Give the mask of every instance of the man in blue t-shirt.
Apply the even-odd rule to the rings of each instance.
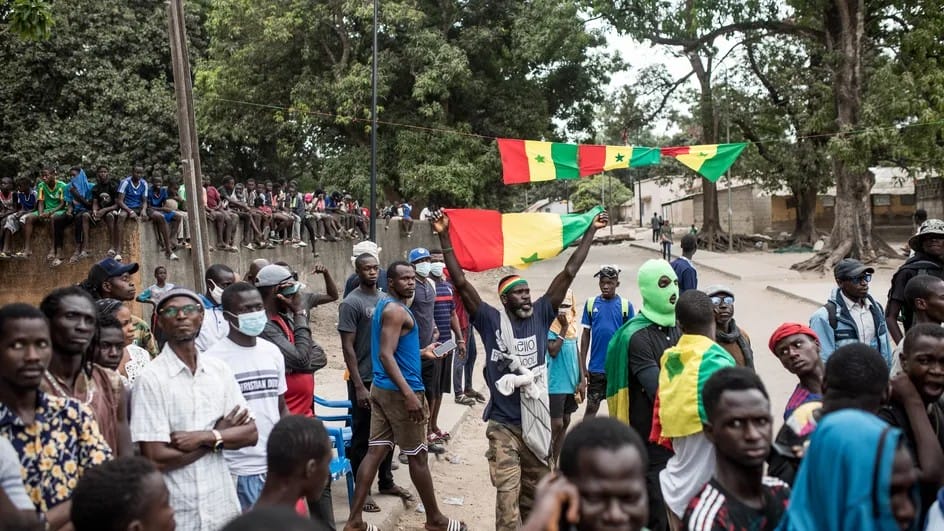
[[[578,387],[578,393],[587,395],[585,417],[593,417],[606,397],[606,378],[605,369],[607,349],[610,340],[618,328],[635,315],[634,306],[628,300],[624,300],[615,292],[620,285],[619,280],[620,267],[614,265],[604,265],[594,276],[599,278],[600,295],[588,300],[583,309],[581,323],[583,330],[581,338],[580,353],[581,383]],[[587,356],[589,350],[589,366]]]
[[[486,454],[492,482],[497,491],[496,502],[496,529],[500,531],[516,531],[532,510],[538,481],[549,473],[550,447],[543,447],[541,441],[550,442],[551,434],[549,411],[542,433],[522,433],[523,415],[537,417],[533,411],[523,411],[520,385],[531,385],[524,382],[515,382],[507,395],[498,390],[499,381],[508,382],[504,377],[516,374],[509,367],[514,363],[539,374],[546,369],[546,359],[548,331],[571,284],[587,256],[596,231],[608,224],[606,212],[599,214],[589,226],[561,272],[554,278],[543,296],[532,302],[528,281],[516,275],[507,276],[499,281],[498,294],[503,308],[498,309],[484,302],[466,277],[454,253],[449,231],[449,218],[440,210],[430,215],[433,230],[438,234],[449,275],[475,328],[481,336],[485,355],[485,379],[491,393],[483,417],[488,423],[486,434],[490,446]],[[502,335],[503,320],[511,338]],[[539,429],[537,423],[532,429]]]
[[[407,262],[397,261],[388,266],[388,295],[378,302],[373,314],[371,330],[371,350],[373,370],[373,382],[370,390],[371,422],[368,452],[360,464],[355,483],[354,498],[346,528],[360,529],[365,527],[362,517],[365,502],[381,462],[396,444],[408,458],[410,473],[426,511],[426,529],[458,529],[465,524],[451,521],[440,512],[427,462],[426,427],[429,415],[421,373],[421,358],[434,357],[435,342],[421,350],[418,326],[405,301],[413,297],[417,279],[414,267]]]

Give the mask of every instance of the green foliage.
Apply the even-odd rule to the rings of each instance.
[[[579,181],[574,192],[570,197],[573,211],[582,211],[597,205],[603,205],[607,207],[617,207],[633,197],[632,191],[618,179],[609,174],[601,174]]]
[[[0,175],[27,174],[46,164],[59,166],[109,164],[114,174],[123,175],[133,163],[141,163],[148,169],[163,172],[174,167],[179,156],[165,6],[162,2],[131,2],[115,0],[72,0],[55,3],[55,29],[45,41],[24,40],[9,32],[0,32],[0,55],[6,59],[0,72],[0,163]],[[188,2],[188,7],[195,12],[189,21],[191,35],[199,41],[200,31],[197,3]]]
[[[593,105],[600,100],[613,61],[596,50],[604,43],[601,34],[585,29],[572,2],[549,0],[527,2],[439,1],[403,0],[381,2],[379,35],[379,74],[378,183],[388,197],[405,196],[420,202],[429,200],[447,205],[509,206],[522,203],[523,188],[502,187],[500,164],[494,141],[480,136],[559,140],[592,130]],[[211,156],[203,159],[209,171],[229,171],[238,176],[300,177],[327,188],[345,188],[365,198],[369,175],[372,10],[369,3],[350,0],[296,1],[273,4],[248,0],[214,0],[208,23],[211,44],[207,60],[197,68],[198,125]]]
[[[37,41],[50,38],[53,21],[50,4],[47,0],[9,0],[0,3],[0,20],[6,19],[10,29],[14,34],[24,39]]]

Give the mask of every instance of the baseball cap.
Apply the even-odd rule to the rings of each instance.
[[[929,219],[924,222],[920,226],[917,233],[910,238],[908,242],[910,248],[916,251],[921,251],[921,243],[924,237],[932,235],[939,237],[944,237],[944,221],[937,219]]]
[[[410,251],[408,256],[408,260],[410,263],[414,263],[419,260],[426,258],[430,258],[430,254],[428,249],[420,247],[421,248],[415,248]]]
[[[860,261],[855,259],[847,258],[839,262],[834,269],[834,275],[836,280],[844,280],[853,279],[865,273],[873,274],[875,269],[865,265]]]
[[[191,299],[202,307],[204,302],[201,299],[196,293],[189,289],[180,287],[176,287],[167,291],[161,298],[156,307],[155,311],[159,312],[163,306],[165,306],[168,301],[176,297],[186,297]]]
[[[621,272],[621,268],[616,265],[603,265],[594,275],[594,277],[609,278],[617,278]]]
[[[100,267],[104,274],[108,276],[104,278],[113,278],[128,273],[135,274],[139,269],[139,264],[134,262],[126,264],[120,262],[111,257],[108,257],[95,264]]]
[[[296,281],[295,275],[286,267],[274,264],[270,264],[260,269],[256,277],[256,287],[267,287],[276,286],[286,281]]]
[[[729,295],[733,297],[734,295],[733,291],[725,285],[717,284],[708,287],[703,291],[710,297],[720,294],[725,294]]]
[[[379,259],[379,254],[382,249],[376,243],[369,240],[365,240],[354,245],[352,251],[352,260],[355,259],[362,254],[370,254]]]

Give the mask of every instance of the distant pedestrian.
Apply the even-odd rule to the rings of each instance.
[[[651,222],[652,236],[652,242],[655,243],[659,241],[659,239],[661,228],[661,218],[654,212],[652,216]]]
[[[667,219],[661,224],[660,239],[662,250],[662,258],[667,261],[671,262],[672,256],[671,252],[673,241],[672,226],[670,221]]]
[[[561,442],[570,424],[571,414],[577,410],[578,404],[576,395],[581,375],[577,350],[576,313],[575,302],[572,290],[568,290],[567,295],[558,310],[557,320],[552,323],[548,335],[548,370],[549,404],[552,432],[552,462],[556,462],[559,455]]]
[[[697,239],[691,234],[687,234],[681,238],[682,255],[670,262],[678,277],[680,294],[690,290],[697,289],[698,285],[698,280],[697,271],[692,261],[693,256],[697,250]],[[671,253],[671,239],[668,245]]]

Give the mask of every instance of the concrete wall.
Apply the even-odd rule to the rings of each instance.
[[[33,238],[33,256],[29,259],[0,260],[0,305],[15,302],[39,303],[46,293],[55,288],[77,283],[85,279],[91,266],[104,257],[107,250],[105,226],[92,228],[90,241],[93,258],[71,265],[67,262],[55,269],[50,268],[44,259],[51,245],[51,236],[45,227],[36,229]],[[341,291],[344,280],[354,271],[350,259],[355,241],[345,240],[338,242],[318,242],[316,249],[320,256],[315,258],[310,247],[298,249],[287,246],[279,246],[275,249],[255,251],[241,249],[239,253],[214,252],[210,254],[210,263],[224,263],[242,275],[246,272],[251,261],[257,258],[290,263],[299,273],[301,280],[317,291],[325,289],[322,281],[309,274],[315,264],[320,262],[327,266]],[[172,262],[166,259],[158,247],[154,231],[150,223],[127,222],[125,234],[125,245],[122,251],[124,262],[138,262],[141,267],[134,279],[138,294],[153,283],[153,269],[159,265],[167,267],[169,281],[177,285],[193,286],[192,270],[189,261],[191,254],[189,250],[179,250],[180,261]],[[439,241],[432,233],[427,222],[415,221],[412,238],[402,237],[394,224],[385,232],[382,222],[378,224],[378,244],[381,248],[381,262],[383,266],[394,260],[404,258],[410,249],[421,246],[439,247]],[[74,251],[72,229],[67,231],[64,255],[67,259]],[[22,231],[15,236],[14,249],[22,249]],[[143,315],[142,308],[134,308],[139,315]]]
[[[916,208],[923,208],[927,211],[929,218],[933,218],[940,219],[944,218],[944,184],[940,178],[925,178],[915,180],[916,204]]]
[[[919,207],[914,204],[910,195],[892,195],[872,194],[872,205],[873,225],[877,227],[906,225],[910,227],[913,213]],[[778,231],[792,231],[795,224],[796,212],[795,208],[788,207],[788,202],[792,205],[792,197],[782,196],[774,196],[770,198],[771,228]],[[815,214],[815,225],[818,230],[826,231],[831,230],[835,217],[834,200],[832,196],[820,195],[817,199]],[[875,202],[881,202],[888,198],[889,205],[876,205]],[[929,210],[929,216],[934,217],[933,212]],[[926,204],[933,205],[932,200]]]

